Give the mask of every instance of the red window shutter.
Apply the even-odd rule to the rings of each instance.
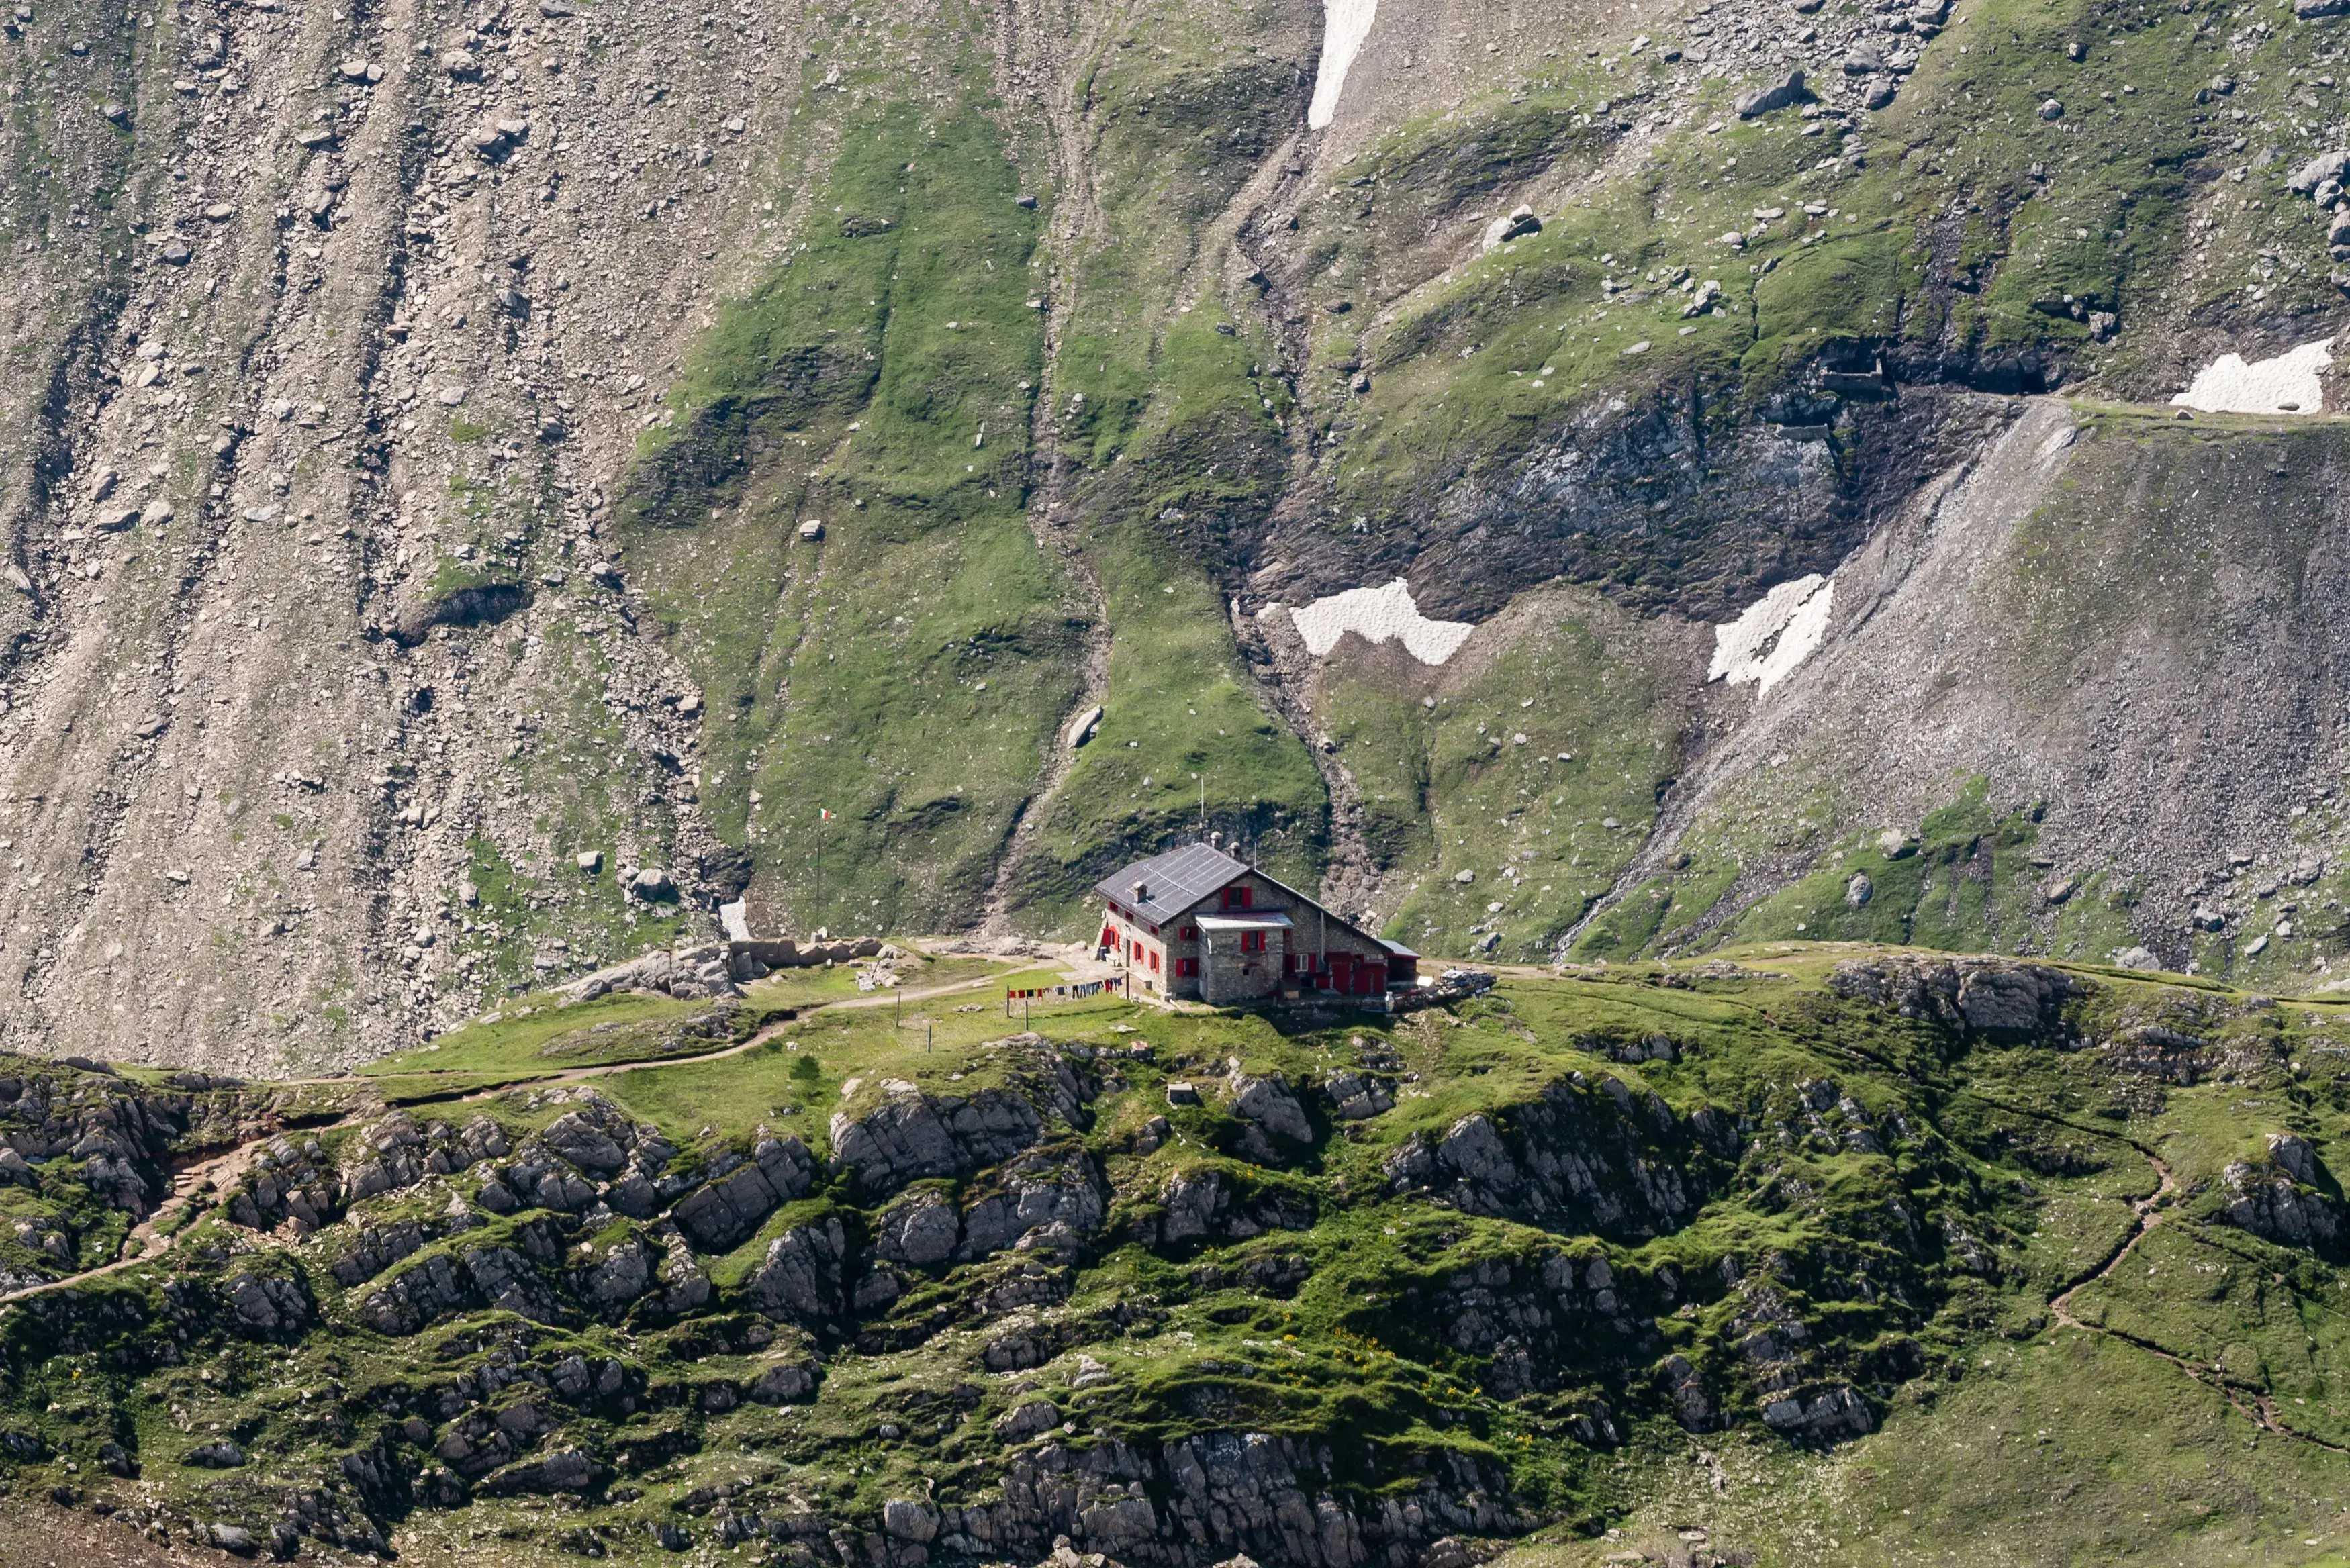
[[[1153,972],[1158,972],[1159,969],[1159,955],[1154,950],[1149,955],[1149,967]]]
[[[1284,972],[1295,973],[1297,968],[1297,959],[1295,954],[1286,954],[1284,958]]]
[[[1238,889],[1240,906],[1243,909],[1253,908],[1253,888],[1243,887]]]

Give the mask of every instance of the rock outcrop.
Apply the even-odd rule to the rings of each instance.
[[[2307,1140],[2295,1134],[2269,1134],[2262,1159],[2230,1161],[2222,1171],[2224,1189],[2220,1212],[2229,1223],[2277,1243],[2334,1254],[2350,1236],[2339,1188]]]
[[[1850,962],[1837,967],[1835,982],[1839,992],[1883,1005],[1905,1017],[1992,1035],[2045,1034],[2062,1029],[2064,1003],[2088,993],[2089,983],[2065,971],[2043,965],[2022,964],[1993,959],[1905,958]]]
[[[677,1202],[674,1211],[677,1222],[704,1251],[723,1251],[748,1239],[774,1210],[807,1193],[817,1175],[817,1164],[796,1137],[781,1140],[763,1138],[754,1147],[749,1159],[723,1172]]]
[[[917,1092],[894,1093],[878,1108],[858,1118],[837,1112],[828,1127],[837,1164],[855,1175],[866,1193],[883,1197],[919,1179],[964,1177],[1043,1140],[1045,1120],[1026,1096],[1008,1091],[984,1090],[971,1097],[932,1096]]]
[[[1471,1213],[1509,1218],[1548,1228],[1627,1237],[1652,1235],[1676,1229],[1695,1213],[1721,1162],[1734,1148],[1734,1129],[1729,1118],[1709,1106],[1681,1120],[1654,1093],[1640,1095],[1612,1075],[1592,1085],[1578,1074],[1553,1084],[1529,1103],[1460,1117],[1440,1137],[1416,1137],[1388,1157],[1384,1168],[1392,1190],[1421,1192]]]
[[[845,1310],[844,1271],[849,1262],[847,1237],[838,1219],[795,1226],[769,1243],[761,1262],[744,1280],[741,1293],[745,1303],[773,1319],[816,1327],[839,1315]]]

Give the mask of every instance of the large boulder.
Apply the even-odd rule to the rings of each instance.
[[[1062,1421],[1062,1413],[1050,1400],[1034,1399],[1019,1405],[996,1420],[993,1429],[999,1438],[1007,1442],[1017,1442],[1044,1434],[1058,1427]]]
[[[782,1362],[768,1366],[751,1381],[746,1390],[747,1397],[755,1402],[771,1406],[795,1403],[812,1397],[819,1381],[814,1363]]]
[[[583,1171],[608,1174],[620,1168],[628,1160],[628,1151],[587,1110],[576,1110],[557,1118],[537,1135],[540,1141]]]
[[[747,1305],[773,1319],[812,1326],[843,1312],[843,1272],[847,1251],[845,1231],[837,1218],[826,1220],[795,1226],[769,1243],[762,1262],[744,1281],[741,1291]]]
[[[595,1312],[607,1316],[620,1311],[644,1295],[651,1285],[661,1254],[640,1236],[631,1236],[607,1251],[577,1276],[577,1292]]]
[[[555,1449],[542,1456],[512,1463],[484,1477],[474,1488],[476,1495],[542,1495],[582,1492],[589,1490],[606,1471],[591,1456],[575,1448],[566,1447]]]
[[[1889,957],[1846,962],[1835,971],[1830,984],[1842,995],[1873,1002],[1907,1017],[1939,1023],[1956,1029],[1993,1033],[2050,1033],[2061,1029],[2063,1004],[2090,990],[2089,983],[2061,970],[2001,960]]]
[[[963,1211],[958,1257],[975,1260],[1019,1244],[1026,1238],[1057,1228],[1075,1238],[1090,1238],[1098,1232],[1107,1218],[1109,1196],[1105,1183],[1088,1158],[1062,1165],[1045,1153],[1018,1160],[1003,1174],[1003,1186],[970,1202]]]
[[[2341,1203],[2331,1189],[2334,1182],[2307,1140],[2294,1134],[2270,1134],[2263,1159],[2231,1161],[2222,1171],[2223,1194],[2220,1216],[2228,1223],[2281,1244],[2330,1251],[2345,1240],[2346,1228]]]
[[[943,1262],[953,1256],[961,1238],[962,1225],[954,1206],[939,1193],[924,1192],[899,1203],[880,1217],[876,1251],[883,1260],[920,1268]]]
[[[300,1331],[309,1324],[312,1314],[307,1293],[297,1281],[276,1275],[243,1273],[229,1279],[223,1288],[237,1327],[250,1334],[265,1336]]]
[[[1818,1440],[1832,1440],[1866,1435],[1874,1429],[1874,1419],[1865,1401],[1848,1386],[1830,1388],[1808,1397],[1787,1394],[1765,1401],[1761,1413],[1765,1425],[1785,1435]]]
[[[1303,1147],[1313,1142],[1313,1127],[1284,1077],[1278,1073],[1258,1075],[1244,1073],[1236,1059],[1231,1063],[1226,1081],[1232,1112],[1269,1136],[1291,1146]]]
[[[1374,1077],[1349,1070],[1339,1070],[1326,1079],[1322,1086],[1336,1116],[1342,1120],[1364,1120],[1382,1114],[1394,1106],[1393,1094],[1388,1085]]]
[[[1612,1074],[1591,1082],[1576,1072],[1553,1083],[1527,1102],[1460,1117],[1440,1138],[1416,1135],[1389,1156],[1383,1166],[1393,1191],[1419,1190],[1470,1212],[1566,1231],[1596,1231],[1628,1241],[1675,1229],[1693,1215],[1737,1145],[1735,1123],[1710,1106],[1679,1116],[1653,1091],[1637,1090]]]
[[[1794,69],[1767,82],[1746,90],[1734,99],[1733,109],[1741,119],[1752,119],[1797,103],[1808,96],[1804,71]]]

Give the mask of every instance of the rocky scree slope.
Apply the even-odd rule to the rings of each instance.
[[[329,9],[195,5],[120,17],[61,5],[17,18],[8,32],[10,318],[8,742],[10,1038],[256,1066],[353,1058],[473,1011],[462,1001],[674,933],[675,905],[739,889],[743,872],[693,810],[698,692],[656,644],[636,635],[606,495],[660,378],[727,286],[784,244],[769,214],[793,190],[770,151],[805,57],[793,22],[713,9],[681,31],[675,12],[546,6]],[[616,874],[660,867],[650,902]]]
[[[1670,1506],[1662,1480],[1693,1451],[1715,1455],[1721,1549],[1772,1553],[1811,1519],[1820,1475],[1901,1463],[1914,1479],[1835,1518],[1856,1552],[1897,1549],[1934,1468],[1897,1459],[1946,1440],[1939,1409],[1967,1387],[2055,1387],[2069,1373],[1988,1369],[2011,1354],[2105,1354],[2107,1394],[2140,1390],[2173,1413],[2147,1426],[2049,1417],[2046,1449],[1932,1501],[1970,1521],[2029,1513],[2048,1454],[2082,1455],[2065,1541],[2182,1542],[2224,1554],[2255,1517],[2314,1507],[2338,1424],[2321,1391],[2336,1373],[2344,1051],[2332,1008],[2014,961],[1837,949],[1529,982],[1408,1019],[1277,1033],[1253,1019],[1170,1019],[1105,1003],[1011,1037],[959,1023],[936,1054],[907,1054],[879,1018],[819,1022],[716,1073],[687,1064],[403,1105],[444,1085],[241,1085],[15,1062],[0,1080],[10,1280],[58,1279],[102,1262],[179,1159],[229,1145],[251,1151],[243,1171],[174,1214],[170,1251],[0,1307],[0,1461],[14,1506],[85,1509],[152,1539],[297,1560],[391,1549],[420,1562],[617,1557],[738,1546],[756,1561],[904,1564],[1098,1552],[1123,1563],[1438,1563],[1544,1528],[1571,1542]],[[2124,1429],[2259,1500],[2242,1513],[2171,1499],[2158,1524],[2097,1444]],[[1741,1514],[1762,1493],[1780,1498],[1775,1525]]]

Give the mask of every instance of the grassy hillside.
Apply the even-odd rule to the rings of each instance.
[[[1006,148],[986,68],[959,13],[910,47],[945,51],[942,99],[925,106],[857,94],[811,145],[798,243],[769,280],[725,310],[671,390],[666,412],[644,438],[620,507],[663,628],[698,679],[706,706],[700,792],[715,827],[748,847],[760,868],[754,897],[766,920],[797,930],[947,927],[972,917],[1011,822],[1076,690],[1072,660],[1087,614],[1058,565],[1041,552],[1027,525],[1029,411],[1042,358],[1036,213]],[[890,79],[886,58],[864,67],[874,86]],[[806,521],[823,524],[821,540],[800,536]]]
[[[1511,961],[1542,960],[1613,884],[1653,829],[1658,800],[1680,762],[1687,659],[1627,631],[1623,620],[1588,599],[1549,595],[1520,607],[1487,648],[1473,643],[1453,668],[1429,670],[1392,648],[1359,669],[1335,659],[1322,675],[1315,706],[1362,795],[1366,831],[1394,904],[1388,934],[1433,953],[1490,952]]]
[[[1964,1542],[1985,1562],[2095,1561],[2158,1549],[2185,1562],[2314,1561],[2341,1543],[2334,1490],[2345,1212],[2330,1164],[2350,1134],[2338,1009],[2112,971],[1938,961],[1883,948],[1776,944],[1707,963],[1508,981],[1488,998],[1403,1018],[1161,1014],[1102,1001],[1045,1009],[1022,1036],[988,1012],[814,1012],[749,1054],[512,1088],[394,1117],[362,1091],[170,1222],[173,1249],[122,1272],[0,1308],[7,1488],[199,1539],[215,1521],[312,1550],[396,1538],[403,1557],[461,1563],[490,1531],[509,1562],[599,1552],[648,1563],[683,1544],[788,1543],[892,1519],[1019,1552],[1056,1532],[1115,1553],[1124,1525],[1076,1504],[1026,1505],[1024,1475],[1131,1464],[1153,1519],[1179,1519],[1182,1484],[1149,1456],[1246,1431],[1297,1442],[1291,1463],[1371,1541],[1529,1537],[1528,1561],[1598,1562],[1693,1528],[1752,1563],[1872,1563]],[[131,1170],[211,1138],[274,1092],[265,1085],[173,1090],[27,1064],[10,1067],[12,1131],[144,1097]],[[107,1177],[76,1158],[9,1189],[16,1277],[57,1277],[118,1244]],[[705,1235],[704,1180],[791,1166],[788,1137],[819,1160],[764,1217]],[[867,1131],[960,1105],[995,1107],[943,1143],[946,1165],[905,1165]],[[1184,1560],[1243,1548],[1279,1563],[1318,1561],[1273,1528],[1205,1523]],[[443,1174],[399,1161],[402,1138],[490,1140],[507,1149]],[[641,1219],[608,1209],[638,1169],[678,1176]],[[284,1192],[327,1204],[316,1230],[258,1230]],[[966,1251],[913,1253],[913,1214],[943,1214]],[[1420,1532],[1379,1511],[1397,1488],[1447,1521]],[[1043,1219],[984,1230],[1011,1194]],[[1202,1085],[1201,1105],[1169,1104],[1175,1078]]]

